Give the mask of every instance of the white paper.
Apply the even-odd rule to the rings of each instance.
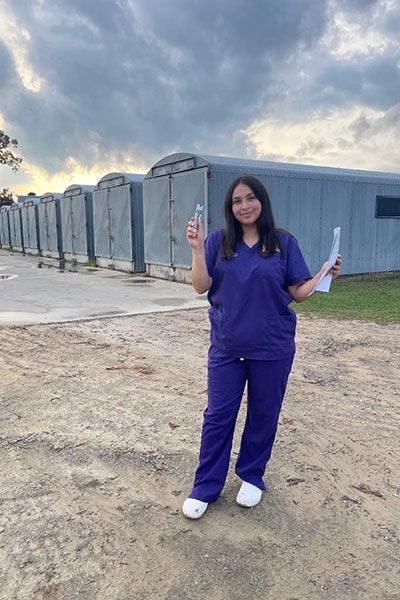
[[[316,285],[310,293],[309,295],[313,294],[316,291],[325,292],[329,292],[332,279],[332,276],[329,272],[331,268],[335,265],[337,258],[339,254],[340,234],[340,227],[336,227],[333,231],[333,239],[329,256],[326,267],[324,271],[318,281]]]

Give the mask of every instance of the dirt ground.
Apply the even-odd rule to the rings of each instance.
[[[236,506],[235,497],[240,484],[233,471],[246,404],[240,412],[230,473],[222,495],[199,522],[183,518],[181,504],[190,490],[197,459],[201,422],[206,399],[207,312],[206,308],[66,324],[0,327],[0,461],[0,599],[95,600],[229,600],[271,599],[276,600],[390,600],[400,599],[400,324],[385,326],[368,323],[299,318],[296,357],[281,417],[275,448],[266,475],[267,490],[259,506],[250,510]]]

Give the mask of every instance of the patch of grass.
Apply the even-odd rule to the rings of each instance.
[[[298,314],[309,315],[326,318],[368,320],[380,323],[400,322],[400,271],[398,272],[391,272],[349,276],[342,276],[331,284],[330,293],[318,293],[304,303],[291,305]]]
[[[86,261],[83,266],[90,267],[96,267],[96,261],[92,259],[91,259],[87,261]]]

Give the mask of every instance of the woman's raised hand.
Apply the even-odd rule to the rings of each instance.
[[[201,247],[204,243],[205,238],[203,225],[200,219],[198,223],[197,232],[195,232],[193,228],[194,222],[194,216],[188,222],[187,230],[186,235],[187,240],[192,249],[197,249]]]

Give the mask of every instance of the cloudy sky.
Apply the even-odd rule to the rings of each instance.
[[[20,143],[16,153],[24,158],[18,174],[0,166],[0,187],[9,187],[18,194],[62,192],[72,183],[96,184],[104,174],[114,171],[145,174],[158,159],[177,151],[371,170],[400,172],[400,0],[0,0],[0,128]]]

